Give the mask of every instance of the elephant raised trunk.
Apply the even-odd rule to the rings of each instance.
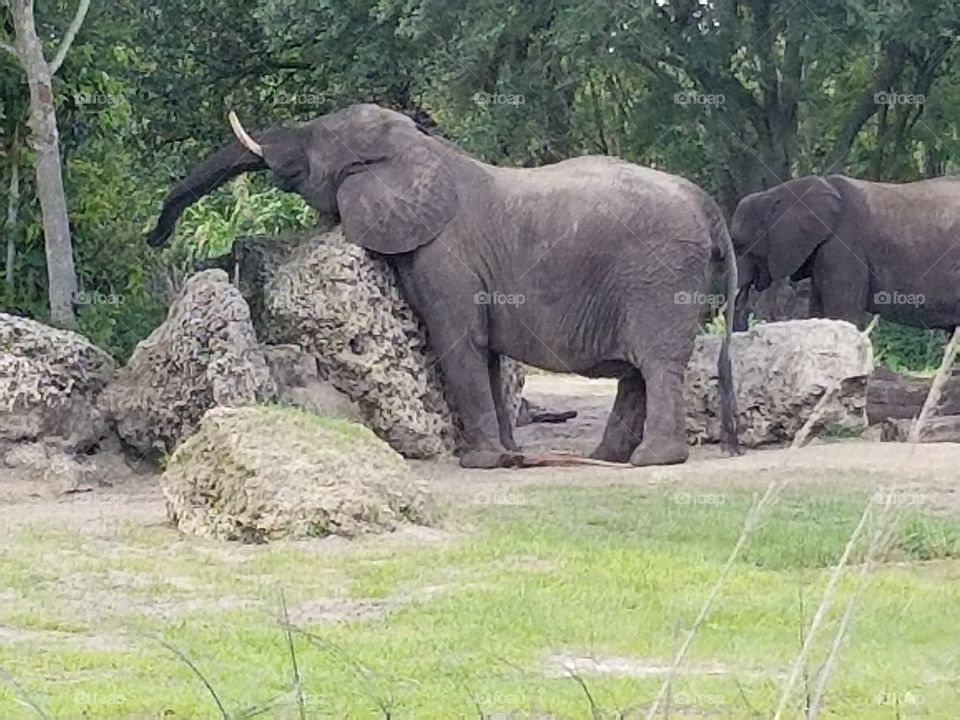
[[[167,197],[157,224],[146,240],[151,247],[161,246],[173,232],[177,219],[187,207],[233,178],[247,171],[267,169],[266,161],[236,141],[216,152],[198,167],[187,179],[176,185]]]

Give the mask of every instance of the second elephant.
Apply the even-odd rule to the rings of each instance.
[[[874,183],[839,175],[799,178],[744,198],[736,209],[731,230],[740,268],[741,302],[752,287],[762,291],[778,278],[811,279],[810,316],[849,320],[863,327],[869,312],[896,322],[922,327],[951,329],[960,323],[960,178],[942,178],[902,184]]]

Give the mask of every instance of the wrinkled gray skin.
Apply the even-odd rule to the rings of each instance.
[[[263,148],[263,160],[237,141],[211,156],[167,196],[158,224],[147,240],[153,247],[166,241],[183,209],[238,173],[269,168],[282,189],[299,193],[317,211],[339,216],[347,240],[390,258],[409,302],[424,320],[470,446],[460,459],[465,467],[511,466],[521,461],[504,408],[495,357],[502,354],[543,369],[619,379],[618,395],[602,441],[593,457],[642,465],[681,463],[687,458],[681,390],[684,369],[692,351],[701,306],[681,299],[707,292],[710,270],[726,270],[734,294],[736,269],[727,229],[717,206],[703,191],[683,179],[607,157],[583,157],[536,169],[497,168],[477,161],[448,142],[426,135],[406,116],[374,105],[355,105],[296,127],[250,133]],[[736,449],[735,412],[728,352],[721,357],[725,446]]]
[[[795,281],[811,277],[810,316],[848,320],[864,328],[870,314],[908,325],[950,329],[960,324],[960,178],[943,178],[903,184],[874,183],[838,175],[799,178],[742,199],[730,226],[738,259],[741,293],[737,303],[741,308],[751,288],[764,291],[774,280],[788,276]],[[741,330],[746,318],[738,316],[736,329]]]

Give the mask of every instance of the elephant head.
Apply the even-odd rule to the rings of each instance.
[[[157,224],[146,240],[152,246],[159,246],[169,238],[181,213],[192,203],[242,172],[270,169],[280,189],[300,194],[308,204],[320,212],[339,216],[348,241],[382,254],[406,253],[436,238],[456,212],[457,193],[448,165],[453,153],[449,147],[421,131],[414,122],[402,114],[371,105],[355,105],[295,127],[247,133],[232,112],[229,119],[237,140],[213,154],[172,190],[166,198]]]
[[[747,292],[751,286],[763,291],[775,280],[789,276],[797,281],[810,275],[809,265],[816,251],[836,231],[840,218],[843,199],[832,179],[811,176],[789,181],[769,190],[748,195],[738,205],[731,224],[731,232],[738,261],[740,288]]]

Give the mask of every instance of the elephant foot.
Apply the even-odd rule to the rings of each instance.
[[[598,447],[591,452],[588,457],[594,459],[616,463],[628,463],[631,458],[631,448],[627,447],[621,448],[612,448],[601,443]]]
[[[463,454],[460,459],[460,466],[464,468],[484,469],[511,468],[520,466],[525,458],[522,454],[505,450],[486,450],[472,450]]]
[[[636,467],[681,464],[687,460],[689,455],[689,447],[684,443],[670,442],[650,444],[644,442],[635,450],[630,458],[630,463]]]

